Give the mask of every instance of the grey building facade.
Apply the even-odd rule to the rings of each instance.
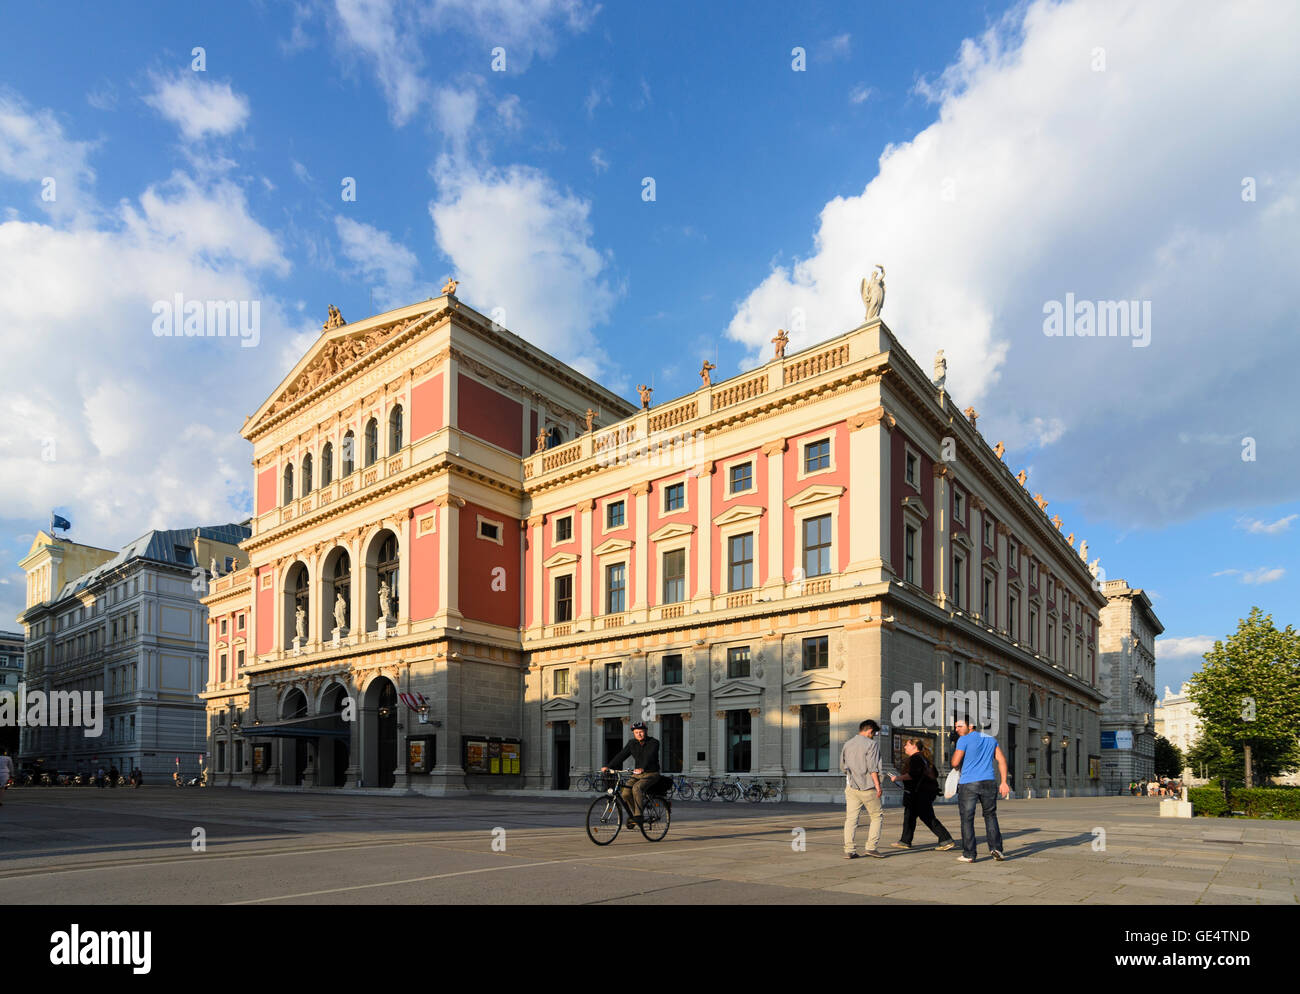
[[[1099,684],[1106,697],[1101,720],[1102,780],[1106,794],[1127,789],[1130,781],[1154,777],[1154,753],[1156,700],[1154,639],[1164,631],[1146,593],[1138,588],[1131,588],[1124,579],[1104,581],[1101,588],[1108,604],[1100,611]]]

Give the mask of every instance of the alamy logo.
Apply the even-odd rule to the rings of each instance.
[[[1151,301],[1125,300],[1076,301],[1073,292],[1065,294],[1065,301],[1049,300],[1043,306],[1044,319],[1043,330],[1046,337],[1130,337],[1134,348],[1146,347],[1150,344],[1151,324]]]
[[[49,693],[42,691],[27,691],[25,683],[20,683],[16,694],[0,697],[0,727],[84,727],[88,738],[97,738],[102,734],[104,710],[103,691],[56,691]]]
[[[57,966],[131,966],[133,973],[139,975],[148,974],[151,969],[151,949],[152,933],[147,931],[82,931],[80,925],[72,924],[67,932],[58,931],[51,934],[50,963]]]
[[[911,690],[899,690],[892,693],[890,699],[893,709],[890,716],[891,723],[897,726],[917,728],[933,728],[951,724],[958,719],[968,719],[975,727],[998,732],[1000,717],[999,691],[959,691],[924,690],[922,684],[916,682]]]
[[[173,300],[157,300],[152,307],[153,319],[152,330],[155,337],[238,337],[242,348],[257,347],[260,342],[260,300],[185,300],[181,293],[175,293]]]

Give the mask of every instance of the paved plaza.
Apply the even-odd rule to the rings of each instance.
[[[980,859],[972,866],[957,863],[958,851],[939,853],[921,825],[913,851],[884,849],[899,836],[902,809],[887,807],[881,859],[842,859],[842,809],[826,805],[675,802],[668,838],[654,845],[628,829],[603,849],[589,842],[583,827],[589,796],[473,796],[460,799],[159,788],[128,789],[34,788],[11,790],[0,812],[0,904],[225,904],[258,903],[384,904],[497,903],[831,904],[936,902],[970,904],[1295,904],[1300,893],[1300,822],[1159,818],[1158,801],[1126,797],[1014,800],[998,805],[1008,858],[1002,864],[988,858],[979,817]],[[940,805],[939,817],[956,836],[960,829],[955,805]],[[197,833],[207,851],[192,851]]]

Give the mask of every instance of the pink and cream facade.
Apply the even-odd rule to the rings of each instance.
[[[402,787],[433,793],[476,787],[567,788],[575,773],[600,766],[643,717],[662,742],[666,768],[691,774],[783,777],[790,797],[827,799],[839,788],[838,749],[866,716],[891,726],[885,757],[903,732],[933,735],[941,763],[950,749],[930,700],[957,691],[990,710],[1022,791],[1094,792],[1101,698],[1096,682],[1097,616],[1105,601],[1081,558],[943,390],[923,375],[880,321],[669,402],[639,410],[448,296],[325,332],[242,432],[253,443],[256,485],[249,568],[218,580],[208,598],[212,629],[208,711],[217,782]]]

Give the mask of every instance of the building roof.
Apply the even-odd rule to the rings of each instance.
[[[251,536],[251,529],[243,525],[230,523],[212,526],[203,526],[196,529],[151,530],[125,546],[113,558],[64,585],[55,600],[61,600],[91,585],[105,575],[137,558],[157,562],[183,566],[194,566],[193,543],[196,536],[235,546]],[[179,550],[186,550],[184,556]]]

